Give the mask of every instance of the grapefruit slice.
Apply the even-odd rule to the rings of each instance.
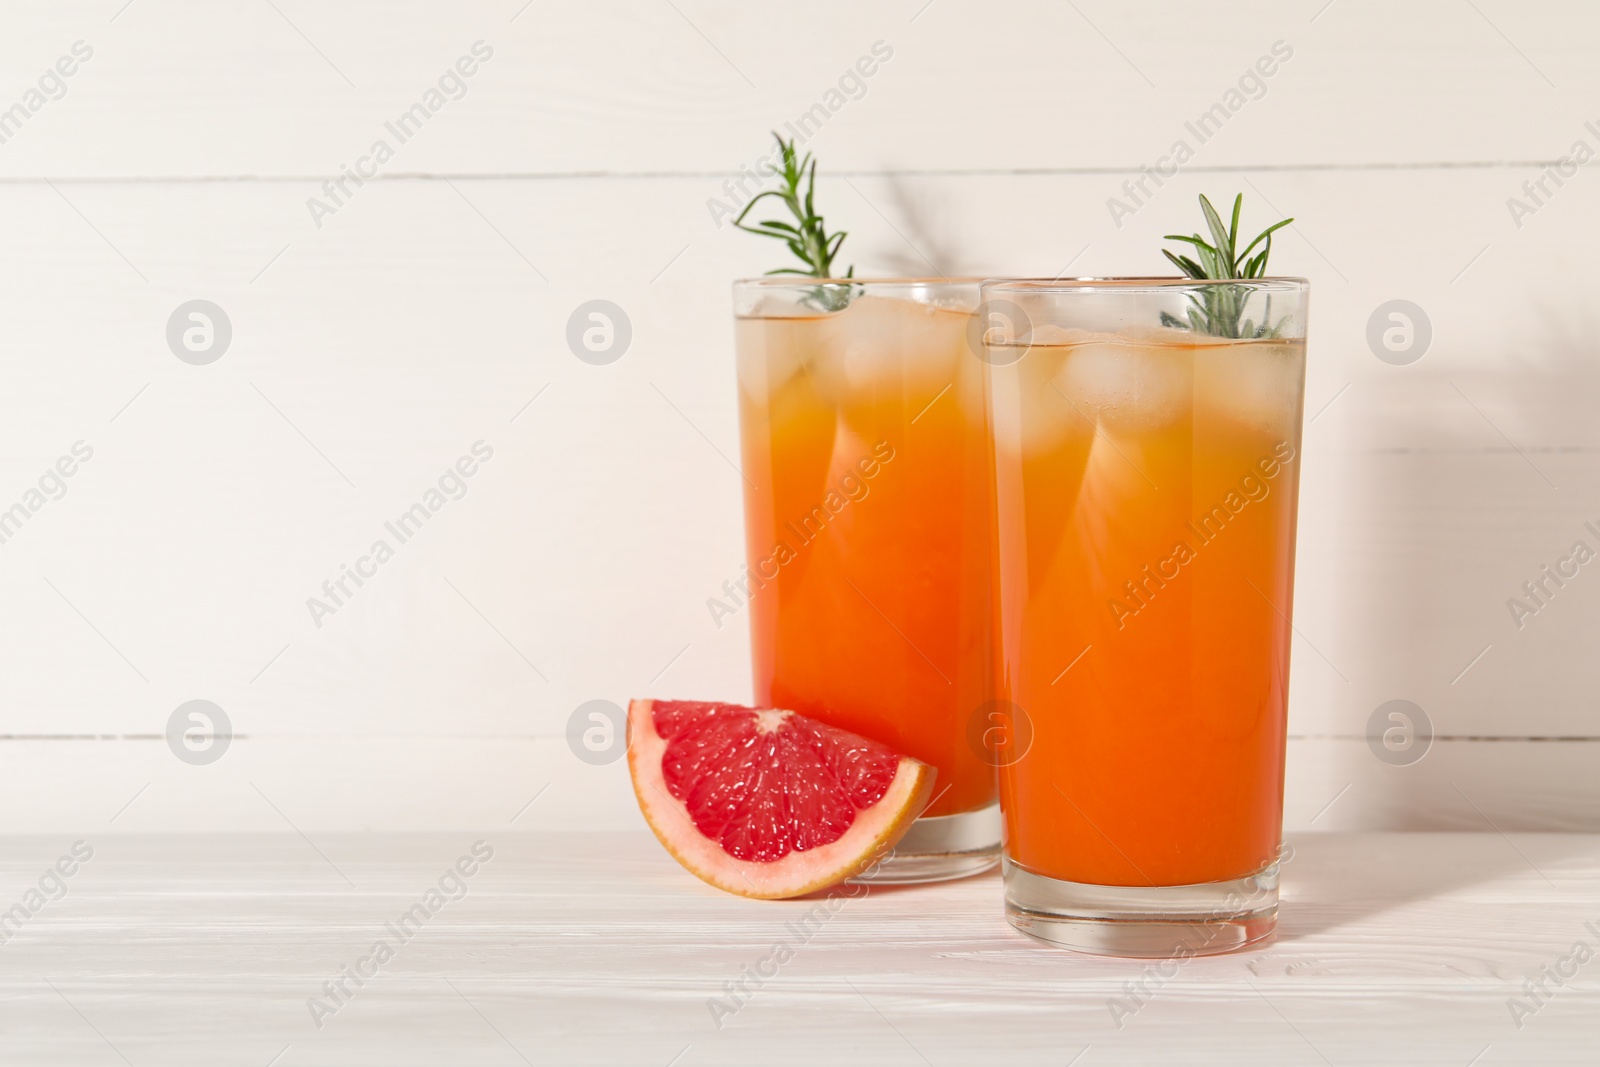
[[[628,711],[629,766],[639,807],[659,840],[683,867],[713,886],[748,898],[781,899],[818,891],[862,872],[888,853],[927,804],[936,770],[872,741],[788,711],[709,702],[633,700]]]

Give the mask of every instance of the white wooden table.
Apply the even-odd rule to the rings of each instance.
[[[1467,1064],[1600,1062],[1600,836],[1471,834],[1312,835],[1295,838],[1278,938],[1261,950],[1169,966],[1077,956],[1016,935],[1002,920],[997,875],[926,888],[875,889],[860,898],[769,903],[730,898],[696,882],[644,834],[582,835],[481,834],[495,853],[403,943],[388,928],[473,847],[474,835],[102,837],[55,898],[21,922],[13,911],[0,952],[0,1063],[257,1065],[368,1064],[889,1064],[1324,1063]],[[0,907],[38,902],[59,889],[25,896],[72,843],[71,838],[6,838],[0,865]],[[375,940],[395,946],[387,960],[316,1024],[307,1003],[347,966],[372,973]],[[1536,1001],[1524,995],[1523,980],[1546,966],[1577,971]],[[735,1006],[726,988],[749,968],[775,972]],[[1536,1010],[1516,1024],[1508,1003],[1516,996]],[[1579,941],[1598,954],[1583,964],[1570,955]],[[778,942],[792,946],[792,957],[770,966]],[[1127,999],[1141,978],[1148,995]]]

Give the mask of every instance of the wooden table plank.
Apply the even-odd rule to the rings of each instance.
[[[71,850],[71,839],[7,838],[0,854],[0,906],[55,896],[24,921],[13,916],[0,951],[0,1061],[11,1063],[251,1064],[624,1063],[630,1064],[795,1063],[966,1064],[1002,1057],[1011,1064],[1200,1063],[1594,1063],[1600,1044],[1600,962],[1585,961],[1539,1004],[1523,995],[1523,978],[1572,955],[1574,944],[1600,951],[1600,837],[1588,835],[1330,834],[1294,837],[1279,937],[1261,950],[1176,964],[1081,957],[1016,935],[1001,918],[998,877],[783,903],[737,900],[700,885],[643,834],[484,835],[494,855],[457,882],[445,875],[476,839],[466,835],[104,837],[68,879],[43,873]],[[337,1001],[322,991],[384,939],[394,956]],[[389,927],[417,902],[437,905],[403,943]],[[1517,1026],[1507,1002],[1517,996],[1536,1009]],[[320,996],[326,1009],[318,1027],[307,1001]]]

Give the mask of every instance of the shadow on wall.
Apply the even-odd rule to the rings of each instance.
[[[884,213],[901,238],[898,246],[880,257],[892,274],[908,277],[939,275],[955,277],[970,273],[960,252],[935,223],[945,205],[930,203],[931,190],[923,189],[914,193],[903,175],[890,175],[884,184],[888,191],[888,202],[883,205]]]
[[[1600,319],[1588,311],[1542,307],[1515,317],[1540,323],[1542,332],[1493,352],[1479,341],[1472,359],[1437,349],[1411,365],[1386,367],[1351,387],[1367,394],[1347,432],[1340,558],[1348,569],[1339,613],[1359,691],[1370,694],[1339,726],[1363,738],[1394,723],[1367,719],[1387,699],[1410,699],[1422,709],[1436,739],[1426,757],[1411,765],[1378,766],[1380,787],[1367,805],[1373,827],[1403,829],[1600,830],[1600,718],[1593,713],[1600,674],[1600,419]],[[1377,760],[1365,744],[1352,747],[1355,759]]]

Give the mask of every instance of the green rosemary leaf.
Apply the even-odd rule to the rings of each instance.
[[[1201,268],[1186,256],[1175,255],[1170,251],[1163,249],[1163,254],[1175,265],[1189,277],[1197,279],[1205,278],[1205,275]]]
[[[823,217],[815,212],[815,188],[817,164],[811,152],[799,157],[794,141],[786,141],[774,131],[783,162],[779,176],[783,183],[782,189],[766,190],[751,199],[733,222],[736,227],[759,236],[779,239],[807,268],[782,268],[768,273],[796,274],[822,278],[833,277],[833,262],[846,235],[843,231],[829,235]],[[744,221],[755,204],[768,197],[777,197],[795,218],[794,225],[770,219],[750,226]],[[818,301],[833,310],[839,297],[819,290]],[[846,288],[842,299],[848,303],[850,289]],[[853,278],[853,265],[845,276]]]
[[[1212,235],[1216,250],[1223,261],[1231,265],[1234,261],[1233,256],[1233,236],[1224,228],[1220,218],[1208,199],[1201,195],[1200,201],[1205,218]]]
[[[1193,246],[1194,259],[1162,249],[1163,255],[1191,279],[1215,281],[1248,281],[1266,277],[1273,233],[1292,222],[1293,218],[1279,221],[1257,235],[1241,252],[1238,248],[1242,193],[1235,197],[1228,226],[1205,195],[1199,197],[1200,207],[1213,243],[1208,243],[1198,234],[1188,236],[1169,234],[1164,238]],[[1197,333],[1233,338],[1276,336],[1283,323],[1272,324],[1269,297],[1259,326],[1254,318],[1242,318],[1254,289],[1248,286],[1223,284],[1205,287],[1201,293],[1188,293],[1191,305],[1186,310],[1190,327]],[[1165,325],[1182,327],[1174,315],[1163,311],[1160,321]]]
[[[1259,243],[1264,239],[1270,241],[1271,234],[1277,230],[1292,223],[1294,219],[1290,218],[1281,221],[1269,227],[1255,238],[1251,243],[1240,255],[1242,257],[1249,254],[1255,247]]]

